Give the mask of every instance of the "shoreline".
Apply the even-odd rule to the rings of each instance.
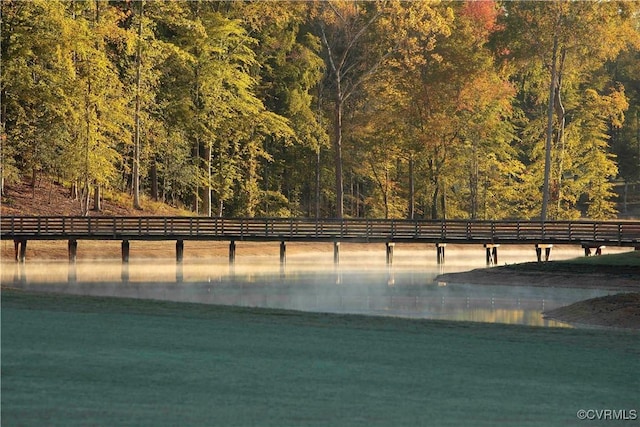
[[[453,283],[471,283],[479,285],[529,286],[568,288],[602,289],[612,291],[616,294],[581,301],[543,313],[545,319],[554,320],[580,327],[602,327],[607,328],[640,330],[640,268],[631,266],[593,265],[587,267],[567,262],[548,268],[545,264],[529,263],[511,266],[477,269],[465,272],[443,274],[436,277],[436,282]]]
[[[528,270],[524,267],[514,268],[510,266],[500,266],[491,268],[480,268],[464,272],[446,273],[437,276],[435,280],[439,282],[465,284],[519,286],[573,288],[601,289],[615,291],[640,292],[640,270],[637,274],[627,273],[613,275],[609,272],[575,272],[563,271],[551,272]],[[526,263],[519,266],[525,266],[530,263]]]

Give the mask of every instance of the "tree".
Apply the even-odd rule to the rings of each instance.
[[[504,27],[501,51],[519,66],[519,74],[527,79],[528,91],[532,91],[530,100],[535,104],[546,103],[546,127],[541,219],[547,219],[550,202],[557,201],[564,188],[561,179],[563,175],[561,158],[566,136],[564,129],[570,116],[566,104],[578,104],[577,99],[571,99],[569,95],[582,96],[587,92],[574,89],[590,82],[590,78],[601,66],[604,61],[614,59],[620,51],[628,48],[632,43],[637,45],[638,34],[631,23],[633,4],[621,2],[591,3],[581,2],[553,1],[549,2],[509,2],[504,5],[507,11],[503,16]],[[538,71],[543,68],[550,71],[546,77]],[[594,157],[593,161],[605,159],[609,157]],[[547,95],[542,95],[546,80]],[[602,169],[608,169],[607,165],[602,165]],[[560,152],[559,156],[552,151]]]
[[[138,20],[136,56],[135,106],[134,125],[134,141],[133,168],[132,172],[133,176],[133,205],[135,209],[141,209],[140,200],[140,144],[141,120],[140,116],[141,112],[141,79],[142,57],[142,36],[144,12],[144,0],[139,0]]]
[[[268,156],[261,146],[266,134],[279,138],[289,137],[291,133],[287,121],[280,116],[266,110],[262,101],[255,96],[256,80],[252,71],[257,65],[252,47],[255,43],[238,21],[223,16],[216,8],[221,5],[213,3],[190,3],[185,5],[182,21],[167,23],[173,35],[167,40],[175,45],[175,51],[168,60],[165,81],[172,82],[173,90],[162,95],[166,104],[180,121],[175,124],[185,130],[192,144],[195,192],[194,197],[194,210],[198,211],[199,189],[204,187],[205,214],[213,215],[213,201],[217,199],[217,215],[222,216],[225,210],[225,204],[232,201],[237,184],[243,184],[247,198],[240,210],[251,216],[255,210],[257,171],[256,161],[263,156]]]
[[[319,3],[317,15],[318,30],[325,49],[325,60],[328,73],[327,82],[333,94],[332,106],[333,112],[333,134],[336,204],[336,217],[340,218],[344,215],[343,174],[343,124],[345,103],[360,90],[362,85],[388,63],[392,57],[403,51],[405,54],[423,44],[429,46],[433,43],[433,35],[446,30],[446,19],[439,15],[427,2],[419,1],[404,3],[397,1],[379,0],[372,2],[332,1]]]
[[[90,190],[94,186],[94,209],[99,209],[100,187],[110,185],[116,174],[116,162],[120,160],[120,153],[115,149],[116,141],[131,140],[129,131],[131,120],[127,106],[129,101],[123,90],[123,86],[113,62],[109,59],[107,45],[111,43],[125,43],[126,35],[119,27],[119,23],[123,16],[118,10],[99,1],[81,2],[74,2],[70,4],[75,42],[73,50],[74,75],[71,81],[73,88],[67,99],[72,100],[78,108],[72,112],[69,121],[71,132],[75,137],[73,151],[76,158],[75,164],[80,166],[74,178],[82,181],[81,215],[88,215]]]
[[[382,145],[377,150],[368,146],[364,151],[369,154],[384,149],[383,161],[371,162],[374,181],[381,183],[380,176],[387,176],[374,170],[384,165],[387,171],[392,165],[391,160],[396,158],[395,174],[408,173],[408,179],[395,178],[394,186],[407,188],[405,216],[416,216],[416,175],[426,177],[426,182],[418,182],[419,191],[425,194],[417,198],[425,200],[421,214],[433,218],[469,216],[473,218],[493,216],[509,216],[512,212],[508,205],[515,199],[514,183],[522,169],[510,144],[514,136],[510,120],[513,115],[511,104],[515,92],[507,77],[494,63],[492,53],[487,47],[488,37],[496,28],[497,6],[491,2],[456,3],[450,11],[440,11],[441,16],[451,15],[452,19],[448,24],[450,35],[436,37],[433,43],[392,59],[389,69],[382,72],[365,85],[368,91],[357,110],[368,116],[368,139]],[[384,197],[385,206],[389,197]]]
[[[265,216],[282,216],[301,215],[313,203],[309,190],[316,186],[317,153],[328,144],[328,137],[322,122],[323,118],[317,111],[317,88],[323,77],[324,61],[317,55],[321,50],[320,38],[311,33],[305,23],[311,4],[303,2],[278,3],[270,2],[254,2],[245,4],[236,12],[243,22],[243,26],[258,40],[255,49],[257,62],[261,65],[257,77],[256,96],[263,100],[266,109],[286,118],[293,132],[292,138],[265,138],[263,148],[270,156],[261,156],[261,200],[258,213]],[[310,196],[302,198],[306,192]]]
[[[32,186],[35,190],[38,174],[42,172],[58,176],[64,173],[64,162],[61,156],[70,137],[65,120],[71,105],[68,100],[59,96],[66,92],[71,66],[68,54],[72,34],[68,29],[63,4],[37,1],[27,3],[2,1],[2,180],[16,176],[16,168],[30,172]]]

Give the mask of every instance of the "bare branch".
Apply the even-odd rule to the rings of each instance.
[[[378,70],[381,65],[392,55],[397,52],[398,44],[395,47],[391,49],[376,62],[371,68],[361,75],[359,79],[354,82],[345,92],[343,100],[347,100],[356,90],[356,89]]]
[[[331,67],[334,73],[337,75],[338,71],[333,58],[333,53],[330,45],[327,39],[324,26],[323,24],[320,25],[322,40],[326,47],[328,52],[328,56]]]

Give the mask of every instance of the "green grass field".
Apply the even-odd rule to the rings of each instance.
[[[489,324],[332,315],[121,299],[34,294],[4,289],[2,293],[2,426],[334,426],[543,426],[602,425],[576,418],[578,409],[640,410],[640,334],[622,331],[539,328]]]
[[[608,254],[597,256],[581,257],[563,262],[568,263],[584,265],[600,265],[623,266],[631,266],[640,268],[640,251],[631,251],[618,254]]]
[[[640,277],[640,251],[631,251],[615,254],[609,254],[597,256],[581,257],[567,260],[546,262],[531,262],[508,265],[502,268],[518,271],[538,271],[546,273],[561,273],[568,272],[580,274],[600,274],[620,276]]]

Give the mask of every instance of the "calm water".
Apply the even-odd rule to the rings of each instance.
[[[131,262],[128,266],[112,262],[78,262],[74,267],[62,262],[28,263],[24,265],[6,263],[2,265],[2,284],[22,289],[87,295],[153,299],[161,300],[336,313],[352,313],[373,315],[517,324],[536,326],[569,326],[559,322],[542,319],[542,312],[582,300],[609,294],[605,290],[548,288],[520,286],[453,285],[434,281],[440,270],[435,265],[419,269],[405,267],[381,268],[382,262],[363,267],[322,265],[314,263],[304,263],[282,268],[272,262],[266,262],[256,259],[230,268],[226,263],[185,263],[181,268],[168,261],[154,260]],[[465,267],[458,265],[450,267],[446,271],[465,270],[476,266]]]

